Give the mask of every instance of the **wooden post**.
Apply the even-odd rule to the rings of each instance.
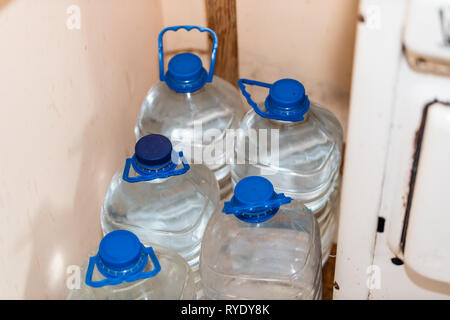
[[[215,67],[215,74],[228,81],[232,84],[237,87],[237,83],[239,75],[238,70],[238,54],[237,31],[236,6],[236,0],[206,0],[207,21],[208,27],[215,31],[218,37],[219,41]]]

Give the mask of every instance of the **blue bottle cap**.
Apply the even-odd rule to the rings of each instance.
[[[301,110],[306,108],[305,113],[309,108],[309,101],[305,93],[305,89],[303,85],[298,81],[293,79],[282,79],[277,81],[271,86],[267,100],[266,107],[271,110],[269,111],[286,114],[284,113],[291,111],[295,111],[297,112]],[[305,108],[305,104],[308,106]]]
[[[234,190],[234,195],[230,201],[224,203],[224,207],[222,211],[227,214],[233,214],[240,220],[251,223],[258,223],[266,221],[272,218],[278,211],[280,206],[289,203],[292,199],[281,193],[277,195],[272,184],[268,179],[258,176],[251,176],[245,178],[238,182]]]
[[[273,198],[274,193],[274,189],[271,182],[265,178],[258,176],[250,176],[239,181],[236,185],[234,191],[234,196],[236,200],[240,203],[244,205],[252,205],[267,201]]]
[[[170,140],[163,135],[155,134],[150,134],[139,139],[135,146],[135,156],[137,161],[147,166],[154,167],[161,167],[167,164],[171,161],[172,151],[172,144]]]
[[[171,76],[178,80],[188,80],[199,77],[203,68],[201,59],[197,55],[190,53],[182,53],[173,57],[170,61],[168,65],[168,69]]]
[[[124,230],[118,230],[107,234],[100,242],[98,254],[105,267],[109,269],[118,270],[132,269],[138,262],[142,254],[143,246],[137,237],[131,232]]]
[[[85,279],[85,283],[90,286],[96,288],[111,285],[117,285],[126,282],[131,282],[156,276],[161,271],[161,266],[155,253],[152,247],[145,247],[132,232],[125,230],[115,230],[104,236],[100,243],[98,252],[96,256],[90,257]],[[95,267],[106,278],[99,280],[93,280],[93,276]],[[149,257],[153,265],[153,269],[144,271],[148,263]]]
[[[305,97],[305,89],[303,85],[299,81],[292,79],[282,79],[275,82],[270,89],[269,94],[271,100],[276,106],[287,109],[290,109],[298,105]]]
[[[253,80],[243,79],[239,79],[238,85],[242,93],[257,114],[265,118],[286,121],[295,122],[304,120],[304,116],[308,111],[310,107],[310,102],[307,95],[306,96],[304,86],[297,80],[287,78],[279,80],[272,84],[262,82]],[[255,101],[253,101],[250,94],[246,90],[246,85],[252,85],[271,89],[264,103],[266,111],[262,110]]]
[[[169,61],[168,70],[165,77],[167,85],[173,90],[177,92],[187,93],[196,91],[203,87],[207,81],[208,76],[206,70],[203,68],[201,59],[197,55],[190,53],[182,53],[176,55]]]

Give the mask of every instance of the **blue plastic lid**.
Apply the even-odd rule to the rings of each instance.
[[[96,256],[90,257],[85,279],[85,283],[89,286],[96,288],[111,285],[117,285],[126,282],[131,282],[156,276],[161,270],[161,266],[155,253],[152,247],[145,247],[132,232],[124,230],[115,230],[104,236],[100,243],[98,252]],[[106,278],[98,280],[93,280],[93,276],[95,267]],[[148,263],[150,258],[154,269],[144,271]]]
[[[173,90],[177,92],[187,93],[196,91],[203,87],[207,81],[208,76],[206,70],[203,68],[201,59],[197,55],[190,53],[182,53],[176,55],[169,61],[168,70],[165,77],[167,85]]]
[[[305,109],[305,103],[307,103],[309,109],[309,101],[305,93],[305,89],[303,85],[298,81],[293,79],[281,79],[272,84],[270,89],[269,94],[266,105],[272,111],[277,111],[281,112],[292,111],[301,109]],[[308,110],[306,108],[305,113]]]
[[[234,191],[234,196],[238,202],[244,205],[251,205],[259,203],[270,200],[273,196],[274,192],[273,186],[271,182],[265,178],[258,176],[250,176],[239,181],[236,185]]]
[[[163,135],[155,134],[150,134],[139,139],[135,146],[135,156],[138,161],[143,164],[147,166],[154,167],[159,167],[163,166],[167,164],[171,161],[172,151],[172,144],[170,140]]]
[[[301,103],[305,96],[305,89],[303,85],[299,81],[292,79],[282,79],[275,82],[270,89],[269,94],[271,100],[276,106],[288,109],[294,108]]]
[[[203,68],[201,59],[197,55],[190,53],[182,53],[173,57],[170,61],[168,65],[168,69],[171,76],[178,80],[188,80],[199,77]]]
[[[242,93],[257,114],[265,118],[284,121],[296,122],[305,120],[304,116],[308,111],[310,107],[310,102],[308,96],[306,95],[304,86],[297,80],[287,78],[279,80],[272,84],[246,79],[239,79],[238,85]],[[269,88],[269,94],[266,99],[264,105],[266,110],[261,109],[257,103],[253,101],[250,94],[246,89],[246,85],[261,86],[259,87]]]
[[[117,270],[130,269],[138,262],[142,254],[143,247],[136,235],[131,232],[124,230],[118,230],[107,234],[100,242],[98,254],[104,265],[108,268]]]
[[[268,179],[258,176],[251,176],[245,178],[238,182],[234,190],[234,195],[230,201],[224,203],[224,207],[222,211],[227,214],[233,214],[240,220],[251,223],[258,223],[266,221],[272,218],[278,211],[280,206],[291,202],[292,198],[287,197],[281,193],[279,194],[275,192],[272,184]]]

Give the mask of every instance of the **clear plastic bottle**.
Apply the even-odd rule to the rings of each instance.
[[[321,256],[319,228],[315,219],[308,209],[299,202],[283,195],[275,193],[273,186],[269,180],[256,176],[243,179],[235,186],[233,200],[224,204],[223,213],[219,212],[213,215],[206,229],[201,251],[200,268],[204,292],[207,299],[321,299],[322,291]]]
[[[145,244],[159,245],[175,251],[187,260],[194,273],[200,297],[201,286],[198,268],[201,242],[207,223],[213,212],[217,209],[219,201],[219,192],[218,185],[213,173],[205,165],[189,165],[183,156],[182,152],[178,153],[173,150],[170,140],[158,133],[142,137],[136,144],[134,156],[126,160],[125,168],[114,175],[106,194],[101,213],[101,223],[104,234],[121,229],[132,231]]]
[[[84,280],[79,289],[71,289],[68,294],[67,300],[160,300],[195,299],[195,292],[192,272],[185,260],[173,251],[157,246],[145,247],[133,233],[123,230],[117,230],[106,235],[100,243],[98,253],[89,260],[80,270]]]
[[[229,196],[232,191],[230,168],[225,150],[226,146],[226,130],[238,128],[239,122],[243,115],[243,109],[242,100],[238,90],[229,83],[217,76],[213,77],[217,44],[217,37],[211,29],[194,26],[177,26],[163,29],[159,36],[159,51],[160,81],[149,90],[142,105],[135,129],[137,139],[151,133],[160,133],[170,138],[177,150],[182,151],[190,163],[201,163],[206,165],[214,172],[219,183],[222,198]],[[209,73],[202,67],[202,62],[198,56],[191,53],[181,53],[176,55],[169,61],[167,73],[164,74],[163,45],[163,36],[168,30],[176,31],[181,28],[189,30],[194,29],[210,33],[214,38]]]
[[[242,131],[237,140],[235,147],[235,153],[245,155],[245,164],[237,164],[232,166],[232,178],[234,183],[247,176],[260,175],[269,178],[274,185],[275,190],[302,202],[313,212],[317,219],[321,233],[323,263],[327,260],[333,243],[335,241],[339,206],[339,189],[342,146],[342,128],[339,122],[332,113],[317,105],[310,102],[301,83],[292,79],[283,79],[270,84],[245,79],[241,79],[238,84],[243,94],[247,99],[252,108],[244,117],[240,126]],[[260,86],[271,89],[264,103],[256,104],[245,89],[245,84]],[[251,154],[250,150],[266,151],[258,149],[266,147],[253,138],[249,138],[251,132],[258,132],[262,129],[270,129],[266,132],[275,138],[273,142],[271,137],[267,137],[267,157]]]

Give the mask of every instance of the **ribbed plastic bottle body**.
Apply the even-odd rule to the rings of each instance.
[[[86,275],[87,263],[81,267],[81,284],[79,289],[71,289],[67,296],[67,300],[170,300],[188,300],[195,299],[195,295],[194,276],[189,266],[183,258],[173,251],[166,248],[152,245],[161,267],[161,271],[155,276],[151,278],[143,279],[132,282],[125,282],[118,285],[112,285],[96,288],[91,287],[85,284],[84,280]],[[106,278],[95,268],[92,278],[95,282]],[[150,258],[144,271],[150,270],[154,268]]]
[[[104,234],[121,229],[128,230],[136,234],[144,245],[156,244],[175,251],[185,259],[192,269],[196,278],[196,282],[200,281],[198,269],[201,241],[208,221],[213,213],[217,208],[219,201],[219,189],[214,175],[205,165],[191,165],[191,169],[185,174],[162,179],[132,183],[128,183],[122,179],[122,171],[116,173],[111,182],[105,197],[101,213],[101,223]]]
[[[308,210],[298,202],[293,201],[290,205],[280,207],[279,211],[268,221],[257,223],[249,223],[241,221],[233,215],[228,215],[221,212],[214,214],[207,227],[202,246],[200,269],[204,292],[207,299],[321,299],[322,291],[321,260],[320,237],[317,222]]]
[[[206,84],[203,88],[191,93],[178,93],[172,90],[163,82],[158,83],[150,89],[142,105],[140,113],[135,129],[137,139],[151,133],[159,133],[168,137],[172,142],[176,150],[182,151],[190,163],[201,163],[206,165],[214,172],[219,183],[222,198],[226,197],[232,191],[230,173],[230,168],[225,150],[227,129],[233,129],[238,128],[239,122],[243,115],[242,101],[239,92],[230,84],[216,75],[212,82]]]
[[[242,134],[238,136],[234,153],[244,155],[245,164],[233,164],[232,169],[232,176],[233,184],[247,176],[259,175],[267,178],[273,183],[275,190],[293,198],[304,202],[317,218],[321,232],[323,262],[327,260],[336,233],[339,204],[339,189],[342,146],[342,127],[332,113],[312,103],[310,109],[305,116],[305,120],[300,122],[286,122],[273,120],[260,117],[252,109],[245,115],[241,123]],[[260,150],[265,145],[252,138],[248,138],[254,131],[256,138],[262,129],[267,129],[267,150]],[[262,103],[259,108],[265,109]],[[252,153],[252,149],[257,151]],[[267,154],[267,157],[261,156]]]

